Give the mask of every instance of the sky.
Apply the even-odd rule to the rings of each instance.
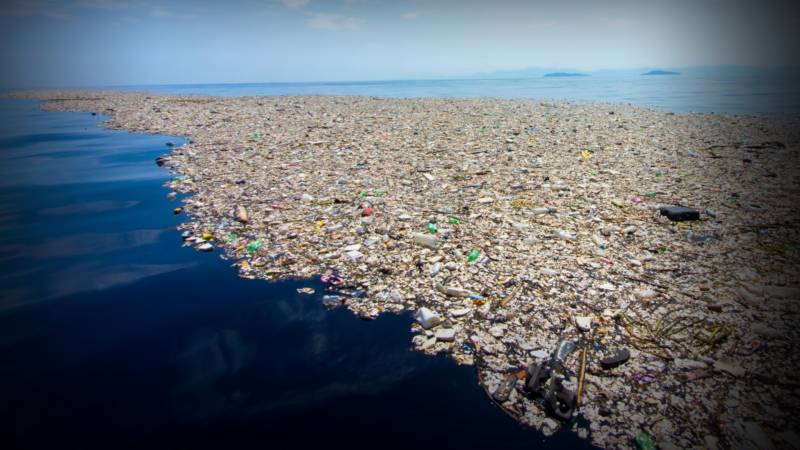
[[[171,0],[0,0],[0,87],[32,87],[366,80],[463,77],[478,73],[533,67],[565,68],[582,71],[644,67],[661,68],[725,64],[767,66],[800,64],[800,17],[798,7],[784,1],[694,0],[594,0],[530,1],[514,0],[479,1],[465,0],[277,0],[212,2]]]

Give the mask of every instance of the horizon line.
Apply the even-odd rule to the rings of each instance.
[[[72,85],[50,86],[20,87],[0,87],[1,91],[20,91],[64,89],[74,90],[81,89],[95,90],[104,89],[173,86],[224,85],[303,84],[374,83],[381,83],[411,81],[451,81],[494,80],[513,80],[537,78],[543,78],[543,75],[527,76],[491,77],[492,74],[501,74],[505,72],[538,71],[561,72],[567,71],[584,74],[607,72],[626,72],[660,70],[675,71],[720,68],[732,68],[762,70],[791,69],[800,70],[800,64],[766,65],[731,64],[717,64],[715,65],[655,66],[643,66],[619,68],[606,68],[586,70],[561,67],[531,66],[514,69],[499,69],[487,72],[475,72],[471,74],[455,76],[437,76],[433,75],[403,78],[328,80],[282,81],[235,81],[201,82],[157,83],[107,84],[103,85]]]

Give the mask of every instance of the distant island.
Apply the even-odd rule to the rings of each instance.
[[[546,77],[581,77],[590,76],[587,74],[576,73],[566,72],[553,72],[551,73],[547,73],[543,76]]]
[[[652,70],[642,74],[643,75],[678,75],[681,73],[671,71],[659,70]]]

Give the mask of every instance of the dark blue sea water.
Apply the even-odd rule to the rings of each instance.
[[[43,113],[34,101],[0,100],[0,441],[3,449],[236,448],[576,448],[586,444],[567,432],[546,441],[537,432],[521,427],[492,405],[477,383],[475,369],[410,351],[409,315],[384,315],[372,323],[359,320],[344,309],[325,311],[319,296],[300,296],[294,289],[303,286],[322,288],[317,282],[269,282],[244,280],[216,254],[203,254],[182,246],[176,227],[185,217],[173,215],[163,184],[171,175],[154,164],[154,158],[168,150],[165,142],[182,143],[181,137],[135,134],[98,128],[103,118],[80,113]]]
[[[144,90],[157,93],[195,94],[229,96],[272,95],[359,95],[383,97],[482,97],[569,100],[587,102],[631,103],[676,112],[720,112],[736,114],[749,114],[800,113],[800,84],[795,72],[789,73],[758,73],[684,74],[673,76],[609,75],[584,77],[550,78],[439,80],[415,80],[347,82],[230,84],[211,84],[115,87],[124,90]]]

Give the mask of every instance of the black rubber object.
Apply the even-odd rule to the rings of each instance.
[[[630,352],[627,348],[623,348],[618,350],[611,356],[601,359],[600,363],[603,369],[611,369],[619,366],[623,364],[629,360],[630,356]]]
[[[699,211],[693,209],[680,206],[668,206],[666,207],[661,207],[660,212],[662,216],[666,216],[669,220],[676,221],[684,221],[699,220],[700,216]]]

